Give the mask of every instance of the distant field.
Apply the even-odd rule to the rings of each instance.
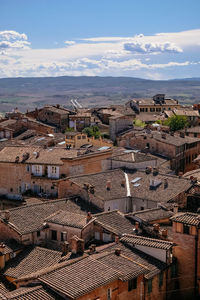
[[[124,103],[130,99],[144,97],[151,97],[157,93],[163,93],[167,96],[178,100],[182,104],[191,104],[200,102],[200,78],[179,80],[161,81],[144,80],[144,79],[124,77],[69,77],[62,77],[34,78],[12,78],[0,79],[0,112],[10,111],[17,106],[22,111],[31,110],[36,107],[40,107],[46,104],[56,104],[58,103],[66,107],[71,108],[71,104],[70,99],[78,98],[80,103],[85,107],[99,106],[103,105],[118,104]]]

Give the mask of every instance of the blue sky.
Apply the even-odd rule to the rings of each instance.
[[[139,77],[153,79],[165,79],[191,77],[200,77],[200,15],[200,0],[176,0],[172,1],[142,0],[138,1],[132,0],[72,0],[0,0],[0,77],[55,76],[71,75],[126,76]]]

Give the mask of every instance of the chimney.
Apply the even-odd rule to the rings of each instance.
[[[79,254],[77,253],[82,254],[84,251],[84,240],[80,238],[75,235],[75,237],[74,235],[71,239],[71,250],[73,254]]]
[[[91,212],[88,212],[87,215],[87,219],[86,217],[87,224],[92,218]]]
[[[170,133],[171,136],[174,136],[174,132],[172,130]]]
[[[161,226],[157,223],[155,224],[153,224],[153,228],[154,232],[157,232],[158,234],[160,227]]]
[[[153,170],[153,174],[154,176],[158,175],[158,172],[159,174],[158,168],[154,167]]]
[[[88,253],[93,254],[96,252],[96,245],[95,244],[91,244],[89,248],[90,252]]]
[[[124,187],[125,187],[126,182],[124,178],[121,182],[121,186]]]
[[[165,177],[164,182],[164,188],[165,190],[168,186],[168,181]]]
[[[109,180],[107,180],[106,187],[107,190],[110,190],[111,188],[111,181]]]
[[[68,254],[69,250],[69,243],[66,241],[64,241],[62,249],[62,255],[64,256]]]
[[[7,223],[9,221],[10,217],[10,212],[7,210],[5,210],[4,213],[4,219]]]
[[[116,249],[115,250],[115,255],[120,256],[121,252],[121,250],[122,249],[118,248]]]
[[[162,237],[167,238],[168,234],[168,230],[166,229],[164,229],[160,232],[162,232]]]
[[[148,168],[147,166],[145,170],[146,174],[150,174],[152,170],[152,167],[148,166]]]
[[[19,156],[16,156],[15,161],[15,163],[18,163],[19,161]]]
[[[173,209],[174,214],[177,214],[178,212],[178,204],[174,204]]]
[[[5,245],[2,241],[0,244],[0,251],[1,255],[4,255],[5,247]]]
[[[117,243],[118,245],[119,241],[119,236],[117,235],[115,235],[115,243]]]
[[[179,178],[182,178],[183,174],[183,172],[179,172],[178,175]]]
[[[161,136],[163,139],[166,139],[166,134],[164,133],[162,133]]]
[[[139,222],[135,222],[135,231],[138,231],[139,229]]]
[[[180,132],[180,136],[181,138],[185,138],[185,133],[184,132]]]

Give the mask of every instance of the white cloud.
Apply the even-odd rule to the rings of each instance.
[[[18,49],[29,49],[30,42],[27,41],[27,35],[23,33],[21,34],[15,31],[0,31],[0,50]]]
[[[141,34],[130,37],[98,37],[73,41],[65,41],[63,48],[41,49],[31,49],[27,36],[23,33],[18,33],[14,31],[0,31],[0,71],[1,77],[30,76],[50,76],[73,75],[87,75],[140,76],[144,77],[153,70],[157,77],[163,77],[161,73],[165,70],[169,69],[184,68],[191,66],[198,68],[199,64],[190,54],[190,50],[199,49],[200,39],[200,30],[187,31],[176,33],[162,33],[150,36],[145,36]],[[190,57],[191,62],[187,59]]]
[[[68,46],[74,45],[75,43],[75,41],[65,41],[64,43]]]
[[[184,51],[179,47],[170,42],[160,43],[153,43],[151,42],[147,43],[135,41],[136,42],[128,43],[124,43],[124,49],[131,52],[136,53],[166,53],[180,53]]]

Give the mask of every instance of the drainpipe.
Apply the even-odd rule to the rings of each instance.
[[[197,271],[198,255],[198,227],[197,229],[197,235],[195,237],[195,296],[199,295],[198,294],[197,287],[198,286],[197,283]]]

